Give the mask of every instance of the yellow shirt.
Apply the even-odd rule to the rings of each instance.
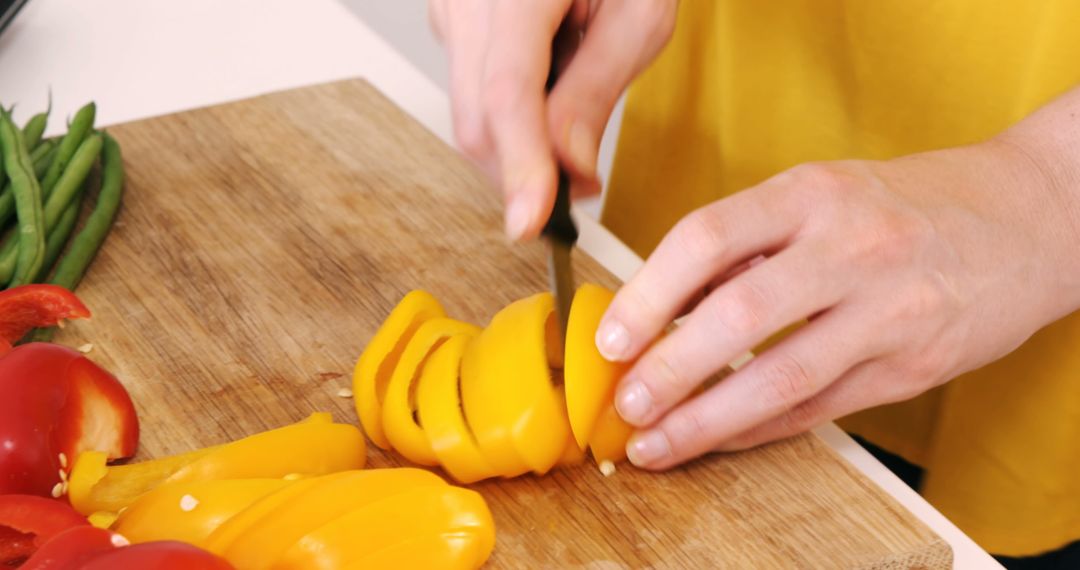
[[[768,3],[748,0],[683,0],[673,41],[631,89],[602,221],[639,253],[646,256],[679,218],[693,209],[747,187],[789,167],[807,161],[855,158],[880,159],[987,139],[1080,82],[1080,2],[1073,0],[947,0],[792,0]],[[909,402],[869,410],[841,421],[842,426],[926,468],[923,495],[989,552],[1015,556],[1036,554],[1080,539],[1080,313],[1044,329],[1009,356]]]

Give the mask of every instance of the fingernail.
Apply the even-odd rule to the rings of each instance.
[[[597,144],[590,128],[579,120],[570,125],[568,136],[568,146],[570,157],[580,174],[587,177],[595,176]]]
[[[505,228],[507,237],[512,241],[517,241],[521,239],[528,229],[530,221],[530,210],[524,197],[519,195],[512,198],[507,208],[506,213]]]
[[[630,346],[630,337],[627,328],[619,321],[612,319],[605,319],[601,324],[597,331],[595,342],[599,351],[604,358],[610,361],[619,361],[624,358]]]
[[[645,385],[639,382],[632,382],[619,390],[615,402],[616,410],[623,419],[629,423],[639,425],[645,422],[653,406],[652,397]]]
[[[666,437],[660,430],[652,430],[636,436],[628,442],[626,450],[628,458],[635,466],[645,467],[655,463],[671,454],[671,447]]]

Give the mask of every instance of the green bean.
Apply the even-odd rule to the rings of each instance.
[[[22,135],[12,120],[10,114],[5,111],[0,114],[0,142],[7,172],[11,180],[13,194],[18,216],[17,240],[13,237],[8,243],[18,246],[17,257],[13,270],[12,285],[24,284],[36,276],[42,262],[45,250],[45,228],[40,186],[33,172],[33,168]]]
[[[24,141],[28,149],[35,149],[41,140],[47,125],[48,118],[51,111],[51,101],[50,103],[50,109],[31,117],[22,130]]]
[[[86,195],[89,184],[89,178],[68,206],[63,211],[55,226],[49,233],[46,243],[46,252],[41,270],[34,282],[43,282],[48,276],[56,261],[62,252],[75,227],[83,201]]]
[[[46,170],[52,158],[55,154],[55,143],[48,141],[43,141],[31,155],[31,160],[33,161],[35,178],[40,179]],[[0,192],[0,229],[5,228],[9,220],[15,212],[14,196],[9,181]]]
[[[5,162],[2,155],[0,155],[0,185],[4,185],[6,187],[5,181],[7,177],[6,167]],[[0,106],[0,111],[4,111],[5,109],[1,103]],[[10,113],[12,109],[8,109],[4,112]]]
[[[43,175],[49,164],[48,160],[39,167],[39,162],[49,154],[56,146],[55,141],[49,140],[44,140],[34,147],[30,156],[36,171],[41,168]]]
[[[84,141],[73,156],[67,168],[57,182],[53,193],[49,197],[43,208],[43,221],[44,233],[52,231],[64,210],[86,179],[101,151],[103,143],[102,135],[93,134]],[[12,259],[17,249],[22,249],[20,236],[18,240],[11,239],[0,248],[0,282],[12,277],[6,273],[12,265]],[[42,262],[45,248],[43,238],[41,250]],[[35,277],[40,267],[34,269]],[[15,271],[16,277],[24,277]]]
[[[123,193],[124,173],[123,161],[120,146],[111,136],[105,133],[102,155],[102,183],[94,209],[87,219],[82,229],[73,240],[67,252],[58,264],[50,282],[64,287],[70,290],[74,290],[108,234],[118,211]]]
[[[92,129],[96,112],[96,105],[92,102],[80,109],[75,115],[68,130],[59,143],[57,153],[41,181],[42,195],[43,199],[47,199],[75,153]]]

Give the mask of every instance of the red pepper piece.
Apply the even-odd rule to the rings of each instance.
[[[78,453],[91,450],[105,452],[111,460],[134,455],[138,439],[138,423],[133,403],[121,384],[110,374],[76,351],[63,346],[43,343],[32,343],[17,347],[0,359],[0,443],[0,494],[17,493],[47,496],[64,492],[59,470],[69,471]]]
[[[10,350],[11,346],[33,328],[53,326],[63,319],[90,318],[90,310],[70,291],[60,286],[44,284],[20,286],[0,292],[0,355]]]
[[[88,525],[87,519],[72,509],[68,504],[58,501],[30,495],[0,495],[0,567],[14,566],[27,558],[53,537],[70,528]]]

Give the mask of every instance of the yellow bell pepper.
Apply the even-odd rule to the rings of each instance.
[[[486,561],[494,547],[494,524],[484,500],[473,491],[447,485],[440,477],[423,470],[406,468],[348,471],[304,479],[259,479],[221,480],[165,484],[139,498],[123,512],[113,528],[136,543],[149,540],[183,540],[222,556],[239,570],[349,568],[476,568]]]
[[[466,531],[456,531],[442,534],[431,534],[403,541],[377,551],[350,564],[344,566],[341,570],[395,570],[404,568],[409,569],[464,569],[478,567],[487,558],[483,553],[484,547],[475,533]]]
[[[294,480],[290,485],[276,492],[257,500],[213,530],[203,543],[198,545],[204,549],[221,555],[243,536],[250,529],[266,518],[273,515],[280,506],[300,496],[321,483],[322,477]],[[324,477],[334,477],[333,473]]]
[[[409,341],[392,373],[382,407],[382,421],[385,435],[392,447],[412,462],[424,465],[437,465],[438,460],[421,426],[417,425],[414,415],[416,411],[415,395],[420,374],[433,350],[450,337],[461,334],[474,336],[480,331],[477,326],[446,318],[435,318],[422,323]]]
[[[625,448],[634,428],[624,421],[614,408],[614,397],[618,381],[629,369],[631,363],[614,363],[607,360],[599,353],[594,339],[601,320],[614,297],[613,292],[594,284],[583,284],[575,294],[569,317],[564,375],[567,407],[571,428],[578,446],[584,448],[587,444],[597,464],[604,461],[619,462],[626,458]]]
[[[515,476],[530,470],[540,474],[546,473],[560,458],[570,432],[564,409],[560,410],[549,364],[547,344],[549,320],[553,320],[554,302],[551,293],[541,293],[512,303],[497,313],[488,325],[467,347],[461,363],[461,391],[465,415],[482,452],[503,476]]]
[[[229,479],[166,484],[161,485],[146,493],[122,511],[111,528],[135,544],[159,540],[177,540],[201,546],[214,530],[258,499],[289,486],[292,482],[282,479]]]
[[[104,455],[93,452],[82,453],[75,461],[69,481],[69,499],[76,510],[85,515],[99,511],[117,512],[140,496],[161,484],[242,478],[276,478],[291,474],[317,475],[345,470],[362,468],[365,461],[365,444],[362,434],[353,425],[333,423],[329,414],[321,413],[295,424],[253,435],[231,443],[149,461],[124,465],[106,466]]]
[[[488,557],[494,546],[494,525],[483,498],[477,493],[466,488],[443,486],[422,486],[394,496],[371,502],[308,533],[291,545],[273,567],[282,570],[335,570],[353,565],[364,566],[365,557],[377,556],[381,550],[419,538],[434,537],[460,539],[465,542],[458,547],[442,554],[454,557],[440,562],[432,568],[476,568]],[[344,548],[332,548],[327,545],[348,545]]]
[[[585,450],[578,446],[573,437],[573,433],[568,433],[568,439],[565,445],[563,453],[556,465],[563,466],[577,465],[584,461],[586,455]],[[565,387],[559,385],[556,389],[556,395],[559,401],[560,409],[565,409],[566,404]]]
[[[469,483],[495,476],[499,474],[481,452],[463,416],[459,391],[460,363],[466,346],[474,335],[461,334],[451,338],[441,345],[429,358],[421,374],[417,389],[418,415],[433,452],[447,473],[460,482]]]
[[[615,294],[599,285],[585,284],[577,290],[570,313],[565,347],[554,316],[554,302],[550,293],[542,293],[514,302],[497,313],[484,330],[445,317],[435,298],[423,292],[410,292],[392,312],[362,356],[354,381],[369,387],[357,393],[357,406],[365,427],[376,417],[382,425],[368,435],[377,443],[381,437],[406,458],[424,465],[440,464],[456,480],[468,483],[495,476],[513,477],[530,471],[542,475],[554,466],[577,464],[589,449],[597,463],[625,460],[625,446],[634,428],[622,420],[613,406],[615,387],[630,365],[606,361],[595,347],[595,330]]]
[[[384,449],[390,449],[390,444],[384,434],[382,422],[382,403],[393,372],[409,341],[424,321],[445,316],[445,312],[439,303],[428,293],[417,290],[407,294],[386,319],[359,358],[354,371],[353,387],[357,412],[364,430],[373,443]]]
[[[279,502],[268,496],[267,500],[276,504],[275,508],[265,513],[226,544],[222,539],[215,539],[202,546],[222,556],[240,568],[267,568],[277,564],[283,553],[309,532],[356,511],[375,501],[383,500],[425,486],[447,487],[446,483],[436,475],[419,469],[378,469],[363,471],[350,471],[320,477],[304,491]],[[425,516],[423,504],[408,511],[417,518]],[[365,534],[370,530],[358,524],[351,528],[354,534]]]
[[[618,463],[626,459],[626,445],[632,433],[634,428],[623,420],[612,403],[608,403],[601,411],[595,422],[595,426],[589,440],[589,450],[597,464],[607,461]]]

